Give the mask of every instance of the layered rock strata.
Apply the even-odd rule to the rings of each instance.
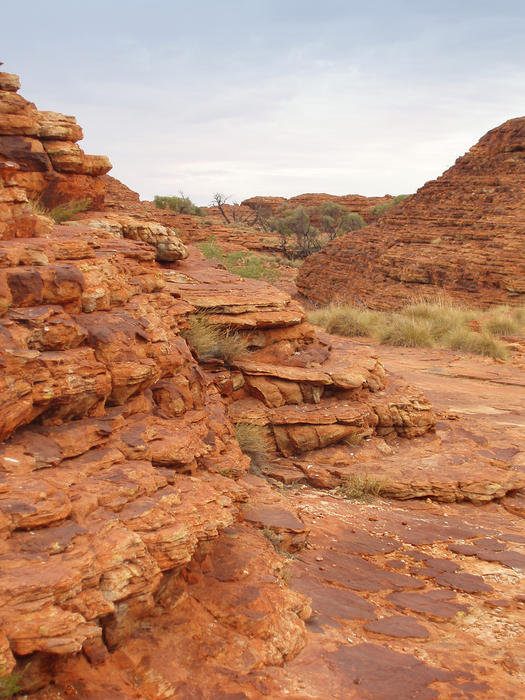
[[[30,202],[38,200],[43,207],[52,207],[71,200],[90,199],[94,206],[100,206],[104,200],[105,184],[101,176],[109,171],[112,166],[107,157],[86,155],[76,143],[83,138],[82,130],[74,117],[50,111],[39,111],[34,104],[24,99],[18,92],[20,85],[18,76],[0,72],[0,238],[11,238],[45,232],[47,224],[42,218],[34,216]]]
[[[61,225],[48,238],[15,239],[18,246],[6,245],[2,272],[5,288],[0,325],[3,405],[0,410],[0,515],[2,571],[0,578],[0,621],[10,647],[4,648],[3,663],[11,664],[10,651],[23,656],[36,652],[63,654],[75,652],[103,636],[111,649],[133,628],[133,622],[154,606],[154,596],[167,572],[174,572],[191,559],[200,541],[214,536],[237,519],[237,504],[244,499],[242,487],[217,473],[218,467],[237,477],[248,468],[248,459],[241,454],[218,392],[201,371],[180,334],[192,307],[165,291],[164,278],[154,261],[156,250],[150,243],[129,241],[101,228]]]
[[[442,290],[453,299],[475,305],[523,304],[525,300],[525,227],[524,207],[525,195],[525,117],[510,120],[489,132],[448,170],[441,177],[429,182],[373,225],[339,238],[308,259],[299,272],[297,283],[299,291],[314,302],[323,304],[336,300],[361,303],[373,308],[383,309],[400,307],[409,299],[423,295],[433,295]]]
[[[322,193],[306,193],[289,198],[264,196],[257,196],[246,199],[242,203],[242,207],[247,207],[254,211],[269,211],[273,214],[278,214],[287,209],[293,209],[301,206],[312,212],[315,225],[320,224],[316,212],[326,201],[338,204],[345,208],[349,213],[357,213],[367,222],[373,221],[376,217],[373,211],[377,205],[386,204],[394,199],[391,195],[368,197],[362,195],[352,194],[339,196]]]
[[[454,656],[469,648],[469,673],[450,660],[450,620],[479,604],[507,606],[511,616],[522,602],[504,568],[523,568],[522,540],[509,514],[522,508],[519,493],[484,526],[465,524],[464,512],[417,504],[412,514],[390,503],[370,506],[349,504],[336,495],[298,489],[289,496],[248,472],[249,461],[235,440],[234,423],[258,424],[265,432],[271,469],[329,489],[345,480],[358,444],[364,454],[379,447],[385,456],[397,450],[402,437],[426,436],[418,442],[431,483],[435,416],[422,393],[387,375],[374,350],[316,332],[305,320],[304,310],[286,294],[261,282],[234,277],[181,244],[166,219],[153,220],[141,204],[86,213],[79,221],[60,225],[24,212],[35,180],[21,189],[19,210],[5,194],[13,185],[1,181],[10,218],[0,236],[0,521],[0,675],[18,666],[24,693],[37,700],[78,696],[90,700],[109,698],[346,698],[355,685],[389,698],[392,690],[429,698],[437,682],[447,695],[473,691],[483,697],[493,689],[475,677],[487,673],[470,651],[475,647],[467,629],[488,631],[501,620],[481,615],[454,639]],[[243,350],[228,358],[199,357],[185,335],[194,313],[240,337]],[[511,642],[519,632],[511,619],[505,644],[489,643],[487,655],[497,654],[502,667],[517,668]],[[482,490],[461,483],[485,501],[519,487],[517,478]],[[64,191],[79,184],[73,160],[54,152],[62,161]],[[494,566],[492,578],[465,572],[462,556]],[[499,446],[484,453],[483,468],[518,456]],[[498,688],[511,697],[518,683],[500,670],[492,674]],[[16,95],[17,79],[3,76],[4,93]],[[64,135],[75,138],[74,123],[64,119]],[[393,496],[408,498],[400,469],[401,482]],[[452,563],[437,554],[446,544]],[[417,496],[440,494],[418,486]],[[386,467],[397,469],[402,455]],[[429,642],[420,661],[422,639]],[[361,530],[368,516],[370,534]],[[487,478],[500,478],[500,467]],[[380,634],[388,643],[373,643]]]
[[[265,430],[270,451],[283,456],[297,455],[349,439],[362,438],[375,434],[413,437],[423,434],[433,427],[435,420],[430,404],[420,392],[387,378],[382,364],[374,354],[354,346],[350,353],[347,345],[330,335],[318,333],[306,322],[304,310],[286,294],[262,282],[232,276],[218,265],[211,265],[194,252],[172,272],[166,272],[167,289],[189,303],[200,313],[206,313],[211,322],[235,331],[243,339],[249,350],[233,358],[228,369],[214,359],[210,368],[230,405],[230,414],[236,423],[259,425]]]

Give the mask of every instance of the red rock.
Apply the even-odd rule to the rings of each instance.
[[[397,615],[390,617],[386,617],[370,622],[365,625],[366,630],[374,633],[397,638],[407,638],[411,637],[422,638],[428,638],[430,635],[427,629],[414,618]]]
[[[508,121],[488,133],[437,180],[429,182],[376,223],[337,239],[306,260],[298,273],[297,284],[300,292],[316,303],[328,303],[338,299],[383,309],[401,307],[409,297],[435,293],[440,288],[455,300],[478,306],[505,303],[522,304],[525,298],[525,265],[519,202],[522,192],[525,164],[523,145],[525,118],[519,117]]]
[[[50,161],[68,169],[78,158],[80,129],[72,117],[40,112],[16,94],[17,82],[0,77],[0,113],[10,133],[0,143],[18,162],[0,156],[0,356],[0,427],[0,665],[8,670],[31,663],[24,691],[41,700],[55,694],[94,698],[145,697],[345,698],[351,694],[417,694],[519,696],[518,668],[515,636],[496,636],[498,609],[479,615],[477,560],[448,561],[445,545],[472,540],[481,554],[518,561],[522,543],[514,516],[496,503],[475,509],[469,504],[382,500],[360,504],[302,485],[279,488],[247,472],[249,461],[235,440],[233,421],[262,425],[269,440],[267,471],[293,483],[296,478],[335,487],[358,469],[389,473],[396,498],[432,495],[449,501],[499,498],[518,484],[521,465],[518,409],[508,425],[441,420],[435,433],[431,406],[421,393],[387,374],[374,349],[318,333],[304,321],[304,310],[284,291],[233,276],[182,246],[172,231],[180,220],[186,233],[208,234],[200,219],[157,210],[102,173],[107,161],[81,154],[78,172],[57,172]],[[250,349],[227,366],[219,360],[200,366],[182,334],[195,307],[244,336]],[[45,192],[50,201],[66,195],[101,197],[106,186],[112,191],[105,210],[82,214],[76,222],[53,227],[29,213],[27,201]],[[422,644],[417,638],[382,636],[381,646],[361,642],[377,638],[371,619],[388,628],[394,605],[432,616],[432,635],[425,640],[425,663],[418,660]],[[476,407],[471,381],[502,382],[498,403],[518,407],[520,378],[506,366],[488,372],[458,361],[456,372],[471,377],[463,406]],[[492,600],[517,600],[503,612],[513,624],[520,608],[515,577],[494,577]],[[427,386],[442,410],[445,375],[432,375],[425,367],[413,377]],[[278,458],[274,427],[300,448],[316,446],[298,458]],[[423,590],[432,578],[444,585],[463,585],[462,604],[455,603],[452,592]],[[415,577],[392,566],[410,558],[425,562]],[[445,620],[469,607],[474,618],[450,625]],[[329,443],[346,434],[358,444]],[[483,656],[496,661],[488,667],[478,649],[482,638]],[[416,629],[406,621],[396,629]],[[471,680],[486,675],[487,685]]]
[[[5,206],[1,204],[5,197],[0,196],[0,238],[11,238],[15,235],[33,235],[39,231],[38,217],[26,208],[29,199],[40,199],[44,205],[51,208],[67,201],[90,198],[92,206],[100,206],[104,200],[105,182],[99,177],[111,170],[111,164],[105,156],[86,156],[75,142],[82,138],[82,131],[73,118],[53,112],[39,112],[34,105],[16,94],[19,84],[17,76],[2,73],[0,81],[0,180],[2,195],[9,190],[9,198]],[[18,221],[15,229],[10,221],[14,217]]]
[[[491,586],[485,583],[481,577],[465,573],[459,573],[445,572],[439,574],[434,577],[437,584],[442,586],[446,586],[458,590],[471,593],[482,592],[489,592],[493,590]]]
[[[375,618],[375,609],[373,605],[363,598],[343,588],[339,588],[331,585],[326,582],[315,577],[299,573],[292,576],[291,587],[307,596],[311,599],[314,618],[309,624],[316,622],[321,625],[338,626],[337,620],[369,620]]]
[[[450,598],[454,598],[454,594],[435,590],[418,593],[395,592],[388,595],[387,599],[397,607],[424,614],[432,618],[453,619],[458,612],[467,612],[468,608],[464,605],[450,601]]]

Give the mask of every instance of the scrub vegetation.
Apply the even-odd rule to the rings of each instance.
[[[213,259],[223,264],[230,273],[246,278],[264,280],[270,283],[274,282],[279,279],[280,273],[276,262],[270,258],[253,253],[242,251],[237,251],[226,253],[218,244],[214,236],[197,246],[201,251],[206,259]]]
[[[308,316],[309,321],[324,328],[331,333],[351,337],[370,336],[382,344],[409,347],[444,347],[505,360],[508,355],[508,347],[499,337],[522,333],[525,327],[525,308],[498,307],[484,311],[477,309],[466,309],[444,301],[422,301],[407,306],[397,312],[383,312],[360,309],[352,306],[335,304],[312,311]]]
[[[214,324],[206,314],[195,314],[189,317],[189,328],[181,334],[193,345],[201,360],[205,360],[214,358],[223,360],[227,365],[231,365],[237,357],[247,350],[247,342],[243,336],[233,330]]]

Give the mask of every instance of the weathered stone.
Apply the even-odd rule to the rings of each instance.
[[[523,147],[525,135],[525,117],[517,117],[490,131],[449,169],[441,177],[427,183],[376,223],[337,239],[306,260],[299,271],[297,283],[300,292],[316,303],[328,303],[338,299],[382,309],[401,307],[408,298],[434,293],[440,288],[453,299],[473,305],[522,304],[525,298],[525,267],[521,208],[519,204],[525,175],[525,157]]]

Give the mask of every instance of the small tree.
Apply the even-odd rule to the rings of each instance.
[[[365,222],[359,214],[354,212],[348,212],[343,205],[333,202],[324,202],[320,209],[321,217],[321,230],[328,235],[329,240],[332,240],[338,236],[353,230],[359,230],[365,226]]]
[[[319,235],[319,230],[311,224],[309,215],[305,208],[301,206],[295,209],[286,211],[280,217],[274,217],[271,221],[271,228],[279,233],[281,244],[282,254],[288,258],[305,258],[322,247]],[[290,242],[295,239],[294,245]]]
[[[229,195],[227,196],[222,193],[216,192],[218,193],[214,193],[210,206],[217,206],[226,222],[226,223],[230,224],[231,222],[226,212],[225,213],[224,205],[227,204],[228,200],[230,197]]]

